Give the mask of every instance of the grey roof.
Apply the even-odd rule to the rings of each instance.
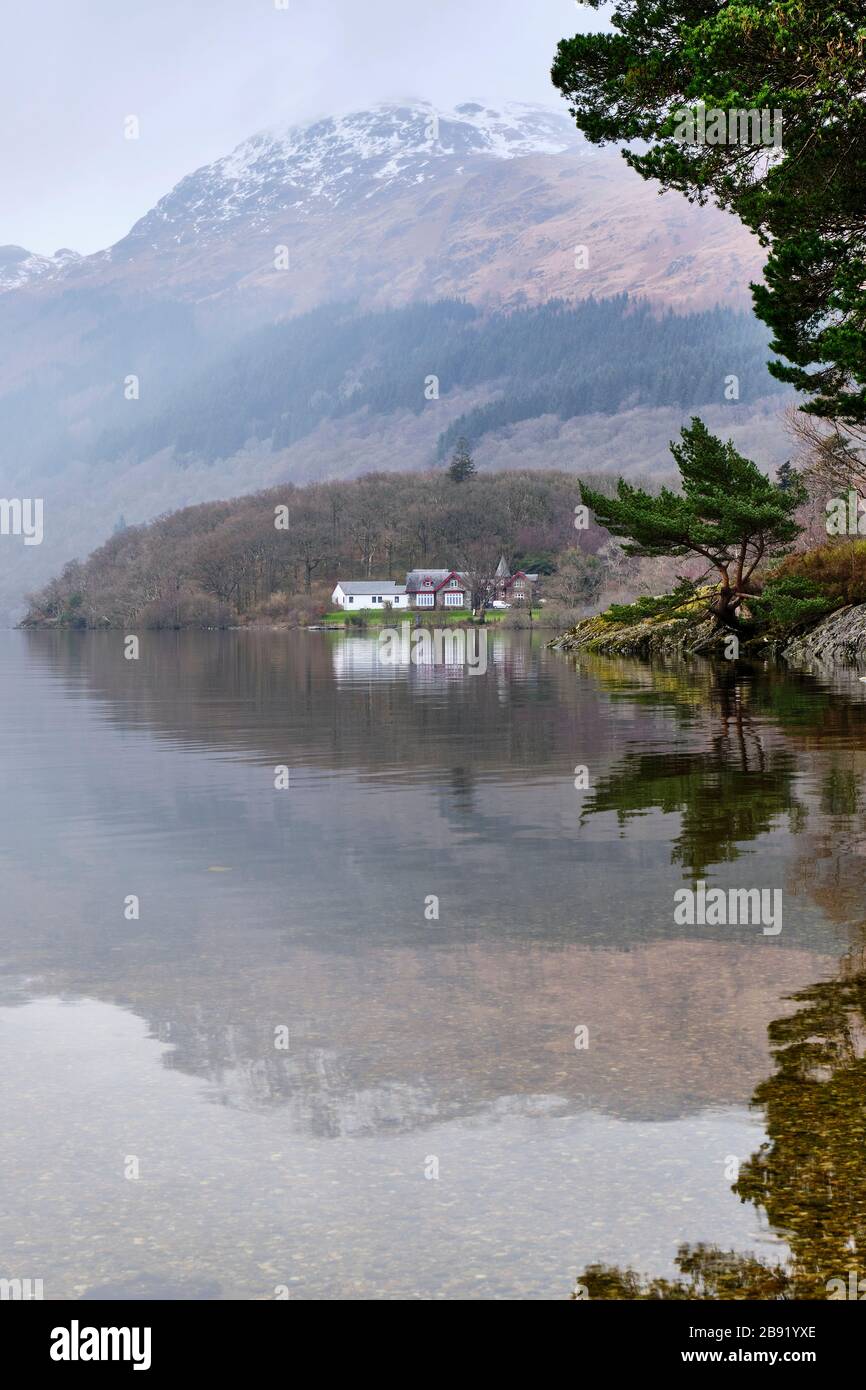
[[[374,580],[372,581],[337,581],[336,587],[340,587],[345,594],[356,596],[389,595],[404,594],[407,587],[390,580]]]
[[[509,570],[504,554],[500,559],[495,572],[495,578],[504,578],[509,576]]]
[[[424,580],[428,579],[432,580],[434,588],[439,585],[455,571],[448,569],[415,569],[407,574],[406,581],[406,589],[411,592],[422,589]],[[465,583],[465,576],[459,576],[461,581]]]

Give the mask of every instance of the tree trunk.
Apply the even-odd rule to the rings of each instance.
[[[737,626],[737,609],[740,598],[737,592],[726,583],[722,585],[711,606],[711,610],[716,619],[719,626]]]

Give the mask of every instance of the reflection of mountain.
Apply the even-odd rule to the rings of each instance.
[[[646,814],[627,825],[627,839],[608,829],[572,786],[575,761],[589,763],[599,798],[633,745],[668,750],[672,769],[689,757],[688,797],[700,804],[702,778],[714,795],[733,778],[744,813],[731,822],[729,847],[767,842],[766,797],[808,780],[812,754],[797,749],[773,722],[760,679],[727,701],[729,725],[720,727],[712,668],[675,671],[603,664],[585,677],[523,634],[493,639],[488,673],[428,688],[410,670],[382,680],[366,664],[371,642],[319,634],[147,635],[139,663],[124,661],[119,636],[37,633],[12,638],[28,656],[19,723],[38,732],[14,782],[15,813],[2,825],[5,918],[0,930],[6,967],[43,992],[97,997],[133,1010],[170,1049],[165,1064],[207,1079],[214,1094],[233,1106],[282,1107],[303,1130],[326,1135],[406,1130],[517,1096],[555,1096],[564,1104],[635,1118],[667,1118],[745,1102],[768,1065],[764,1033],[782,998],[811,982],[835,944],[823,918],[788,905],[779,944],[720,928],[691,933],[672,925],[671,825],[656,812],[659,788],[650,781]],[[142,919],[119,927],[117,906],[131,890],[142,895]],[[274,796],[273,765],[291,766],[291,791]],[[575,1053],[572,1032],[580,1022],[590,1027],[590,1053]],[[439,921],[426,922],[422,907],[430,892],[440,897]],[[360,670],[334,659],[344,649],[366,654]],[[273,1029],[290,1029],[289,1054],[275,1050]],[[810,807],[811,827],[823,824],[820,798]],[[32,758],[46,767],[44,788],[34,776]],[[6,727],[16,727],[16,707],[5,706]]]
[[[416,947],[330,952],[308,946],[283,959],[277,943],[265,936],[242,948],[228,925],[210,934],[205,955],[141,964],[141,953],[111,963],[99,979],[69,959],[41,960],[40,992],[95,996],[125,1006],[148,1020],[152,1035],[170,1047],[164,1064],[207,1080],[215,1100],[242,1108],[285,1107],[293,1129],[321,1136],[408,1131],[457,1116],[470,1116],[506,1098],[555,1097],[567,1109],[594,1110],[633,1120],[670,1120],[720,1106],[744,1106],[767,1066],[766,1026],[780,999],[813,976],[819,958],[807,951],[774,952],[768,961],[759,946],[662,942],[621,953],[575,945],[431,942]],[[589,1027],[590,1049],[576,1052],[573,1033],[577,1023]],[[274,1049],[274,1029],[289,1028],[289,1051]],[[33,968],[39,956],[20,950],[17,965]]]
[[[768,1060],[764,1028],[779,999],[815,971],[816,956],[804,951],[777,952],[769,966],[758,966],[760,948],[680,942],[655,944],[623,954],[572,946],[434,945],[341,958],[310,952],[293,958],[291,967],[256,971],[223,999],[203,1001],[197,1027],[186,1032],[183,1015],[170,1040],[176,1049],[167,1062],[207,1077],[220,1097],[242,1104],[288,1104],[299,1126],[324,1134],[411,1128],[458,1114],[468,1114],[506,1097],[558,1096],[566,1105],[636,1119],[670,1119],[720,1105],[745,1105]],[[286,1021],[294,1040],[286,1063],[274,1059],[273,1024]],[[574,1026],[582,1022],[590,1029],[590,1055],[574,1051]],[[235,1020],[230,1037],[218,1024],[225,1016]],[[147,1001],[139,997],[135,1011],[151,1014]],[[339,1019],[339,1036],[322,1023]]]

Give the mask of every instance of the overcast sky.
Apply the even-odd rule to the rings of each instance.
[[[511,99],[565,106],[550,84],[549,69],[558,38],[600,25],[599,15],[569,0],[140,0],[39,0],[38,4],[10,5],[5,9],[0,60],[2,127],[0,142],[0,245],[14,243],[45,254],[65,245],[86,253],[113,243],[185,173],[224,154],[256,130],[395,99],[424,98],[447,107],[465,99],[498,102]],[[138,116],[140,140],[124,140],[124,119]]]

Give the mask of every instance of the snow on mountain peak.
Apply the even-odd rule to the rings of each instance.
[[[53,256],[43,256],[16,245],[0,246],[0,292],[14,289],[36,280],[50,278],[63,270],[72,263],[82,259],[78,253],[67,248],[62,248],[55,252]]]
[[[566,114],[538,106],[515,104],[494,108],[470,101],[444,112],[423,101],[406,104],[387,104],[298,126],[262,131],[244,141],[233,152],[187,176],[132,229],[134,238],[164,238],[167,224],[173,224],[178,240],[200,235],[243,216],[264,223],[274,211],[289,208],[300,210],[372,198],[397,185],[414,186],[448,173],[461,172],[465,164],[477,158],[510,159],[533,154],[557,154],[581,149],[581,139]]]

